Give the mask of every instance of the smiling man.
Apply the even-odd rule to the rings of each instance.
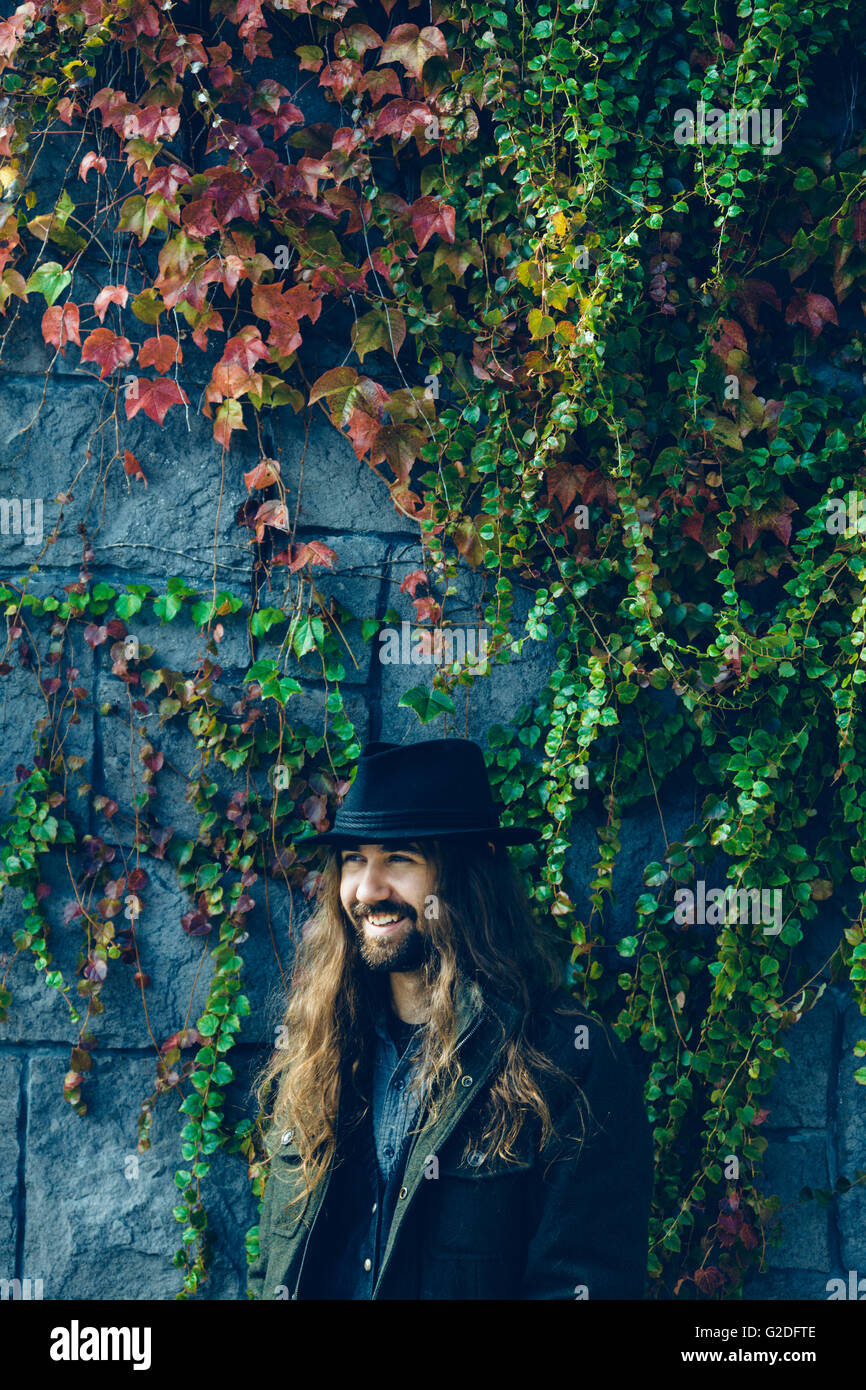
[[[280,1046],[259,1078],[259,1101],[276,1091],[266,1142],[268,1175],[248,1293],[259,1299],[638,1299],[644,1293],[653,1147],[638,1080],[617,1038],[598,1020],[580,1011],[562,985],[564,943],[542,935],[506,846],[538,839],[537,830],[500,826],[480,746],[465,739],[440,739],[412,745],[369,744],[331,831],[319,837],[325,856],[317,902],[298,948]]]

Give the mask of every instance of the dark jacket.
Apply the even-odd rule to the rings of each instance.
[[[571,1085],[544,1080],[543,1088],[559,1138],[540,1152],[538,1118],[529,1111],[518,1142],[516,1164],[489,1157],[477,1163],[482,1116],[504,1037],[517,1029],[521,1016],[512,1005],[486,994],[483,1008],[470,1003],[464,990],[458,998],[459,1053],[463,1074],[454,1096],[433,1125],[428,1122],[412,1140],[372,1297],[376,1299],[641,1299],[646,1275],[649,1209],[653,1184],[651,1132],[643,1105],[640,1082],[617,1037],[599,1021],[583,1013],[558,1014],[546,1013],[536,1045],[581,1086],[585,1104],[580,1104]],[[249,1296],[259,1299],[298,1298],[307,1243],[325,1201],[330,1173],[307,1201],[288,1207],[300,1170],[300,1155],[290,1130],[284,1136],[270,1131],[265,1141],[272,1160],[259,1223],[259,1254],[248,1274]],[[561,990],[552,1003],[575,1010],[574,999]],[[583,1144],[578,1148],[568,1140],[581,1132],[580,1114],[586,1123]],[[475,1163],[464,1159],[468,1140]]]

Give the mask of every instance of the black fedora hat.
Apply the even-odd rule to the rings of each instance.
[[[503,844],[525,844],[539,840],[540,830],[514,826],[501,826],[491,791],[482,749],[474,740],[445,738],[401,745],[381,741],[369,743],[359,756],[356,775],[330,830],[309,839],[316,844],[346,842],[384,843],[414,839],[480,835]]]

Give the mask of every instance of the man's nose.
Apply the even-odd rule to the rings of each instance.
[[[368,864],[365,868],[357,886],[356,894],[358,901],[365,903],[374,903],[388,899],[391,895],[391,890],[385,873]]]

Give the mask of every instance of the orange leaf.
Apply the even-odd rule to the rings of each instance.
[[[139,350],[138,357],[139,365],[143,368],[154,366],[158,372],[165,374],[174,363],[182,360],[182,350],[179,341],[168,335],[163,335],[159,337],[150,337],[143,342]]]
[[[258,360],[269,360],[270,351],[261,338],[260,330],[255,325],[246,325],[239,333],[228,340],[225,346],[222,360],[226,363],[233,362],[239,363],[245,373],[252,373]]]
[[[147,480],[143,472],[141,464],[135,455],[130,450],[124,449],[124,469],[127,476],[133,478],[140,478],[147,488]]]
[[[219,401],[229,398],[234,400],[251,390],[257,394],[261,387],[261,379],[257,374],[248,372],[238,360],[222,361],[216,364],[205,392],[206,402]],[[209,409],[205,409],[205,414],[210,415]]]
[[[243,475],[245,484],[249,490],[255,489],[262,489],[272,486],[278,479],[280,472],[280,464],[276,459],[264,458],[254,468]]]
[[[337,561],[337,555],[334,551],[320,542],[313,541],[290,547],[272,556],[272,564],[286,564],[291,571],[295,572],[305,565],[316,565],[334,568]]]
[[[417,569],[404,577],[400,584],[400,588],[401,592],[409,592],[414,597],[417,591],[418,586],[423,583],[429,587],[429,581],[425,571],[421,569]]]

